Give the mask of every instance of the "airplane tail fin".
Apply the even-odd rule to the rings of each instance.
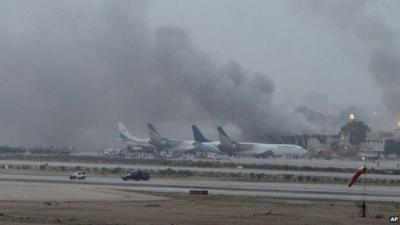
[[[223,145],[231,145],[235,143],[226,133],[223,129],[222,127],[218,126],[218,129],[217,127],[220,143]]]
[[[138,138],[132,135],[127,129],[124,124],[120,121],[118,123],[118,128],[120,139],[121,141],[126,142],[138,142]]]
[[[149,131],[148,129],[149,133],[150,139],[152,142],[158,143],[161,143],[163,139],[163,138],[154,127],[151,123],[149,123],[147,124]]]
[[[195,142],[201,142],[199,143],[206,142],[211,142],[210,140],[206,139],[199,129],[196,125],[192,125],[192,129]]]

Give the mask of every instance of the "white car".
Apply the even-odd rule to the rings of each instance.
[[[78,171],[74,173],[69,176],[70,179],[73,180],[85,180],[86,178],[86,173],[83,171]]]

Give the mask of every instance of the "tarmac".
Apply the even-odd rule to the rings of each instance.
[[[259,196],[310,199],[362,200],[364,198],[368,201],[377,201],[400,202],[400,191],[398,187],[384,186],[367,186],[365,193],[363,185],[356,185],[350,188],[345,185],[313,184],[281,183],[264,183],[203,180],[181,179],[152,179],[149,181],[131,181],[125,182],[118,178],[88,177],[88,179],[83,181],[71,180],[66,176],[13,175],[0,174],[0,199],[9,200],[46,199],[87,200],[121,200],[132,199],[132,197],[126,194],[130,190],[134,191],[159,192],[173,192],[188,193],[190,189],[204,190],[208,190],[210,194],[234,195],[249,196]]]

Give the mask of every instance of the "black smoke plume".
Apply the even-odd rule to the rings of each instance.
[[[195,122],[214,126],[229,124],[238,127],[244,136],[255,139],[271,133],[298,133],[309,129],[307,124],[290,112],[283,112],[275,107],[272,98],[274,86],[265,74],[249,72],[236,62],[222,64],[214,61],[210,56],[195,45],[187,32],[172,25],[162,26],[153,31],[147,26],[146,17],[147,3],[140,1],[88,1],[84,0],[52,1],[3,1],[0,16],[0,77],[1,83],[0,94],[0,144],[29,145],[72,145],[88,148],[103,147],[117,142],[116,122],[123,120],[133,132],[141,136],[145,135],[145,125],[148,121],[165,128],[165,124],[169,125],[167,136],[179,135],[185,129],[186,137],[190,137],[190,125]]]

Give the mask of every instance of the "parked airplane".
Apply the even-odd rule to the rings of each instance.
[[[149,143],[155,146],[156,148],[164,150],[179,151],[185,151],[192,150],[194,147],[194,141],[192,140],[175,140],[163,137],[159,133],[154,127],[151,123],[148,123],[149,134],[150,138]]]
[[[124,124],[120,121],[119,123],[118,121],[118,129],[119,133],[120,141],[128,145],[131,145],[143,147],[152,147],[154,146],[149,143],[150,139],[146,138],[140,138],[132,135],[127,129]]]
[[[221,154],[220,150],[216,147],[212,145],[198,142],[191,140],[186,140],[182,141],[169,139],[161,136],[151,123],[148,124],[150,138],[140,138],[133,135],[129,132],[122,122],[118,122],[118,128],[121,142],[134,146],[157,148],[159,150],[181,151],[184,152],[193,150],[194,151],[200,151]]]
[[[207,153],[221,154],[221,151],[215,145],[208,143],[203,143],[203,139],[205,139],[206,138],[200,139],[199,140],[197,131],[193,128],[193,135],[195,139],[194,141],[192,140],[184,140],[182,141],[169,139],[161,136],[151,123],[148,124],[150,139],[150,143],[159,148],[166,149],[173,151],[201,151]],[[194,127],[196,127],[198,131],[198,129],[195,125]]]
[[[221,150],[218,147],[219,142],[217,142],[209,140],[206,138],[204,136],[196,125],[192,125],[193,137],[194,135],[195,142],[195,146],[198,148],[204,149],[203,150],[211,153],[222,154]]]
[[[150,122],[147,125],[150,139],[150,143],[158,147],[173,147],[181,144],[182,142],[183,141],[176,140],[172,140],[162,137]]]
[[[229,154],[237,155],[250,156],[262,157],[273,156],[281,156],[285,155],[296,156],[304,156],[308,151],[300,146],[296,145],[284,144],[269,144],[250,142],[238,142],[231,139],[225,132],[222,127],[218,127],[218,131],[220,142],[218,146],[220,149]]]

